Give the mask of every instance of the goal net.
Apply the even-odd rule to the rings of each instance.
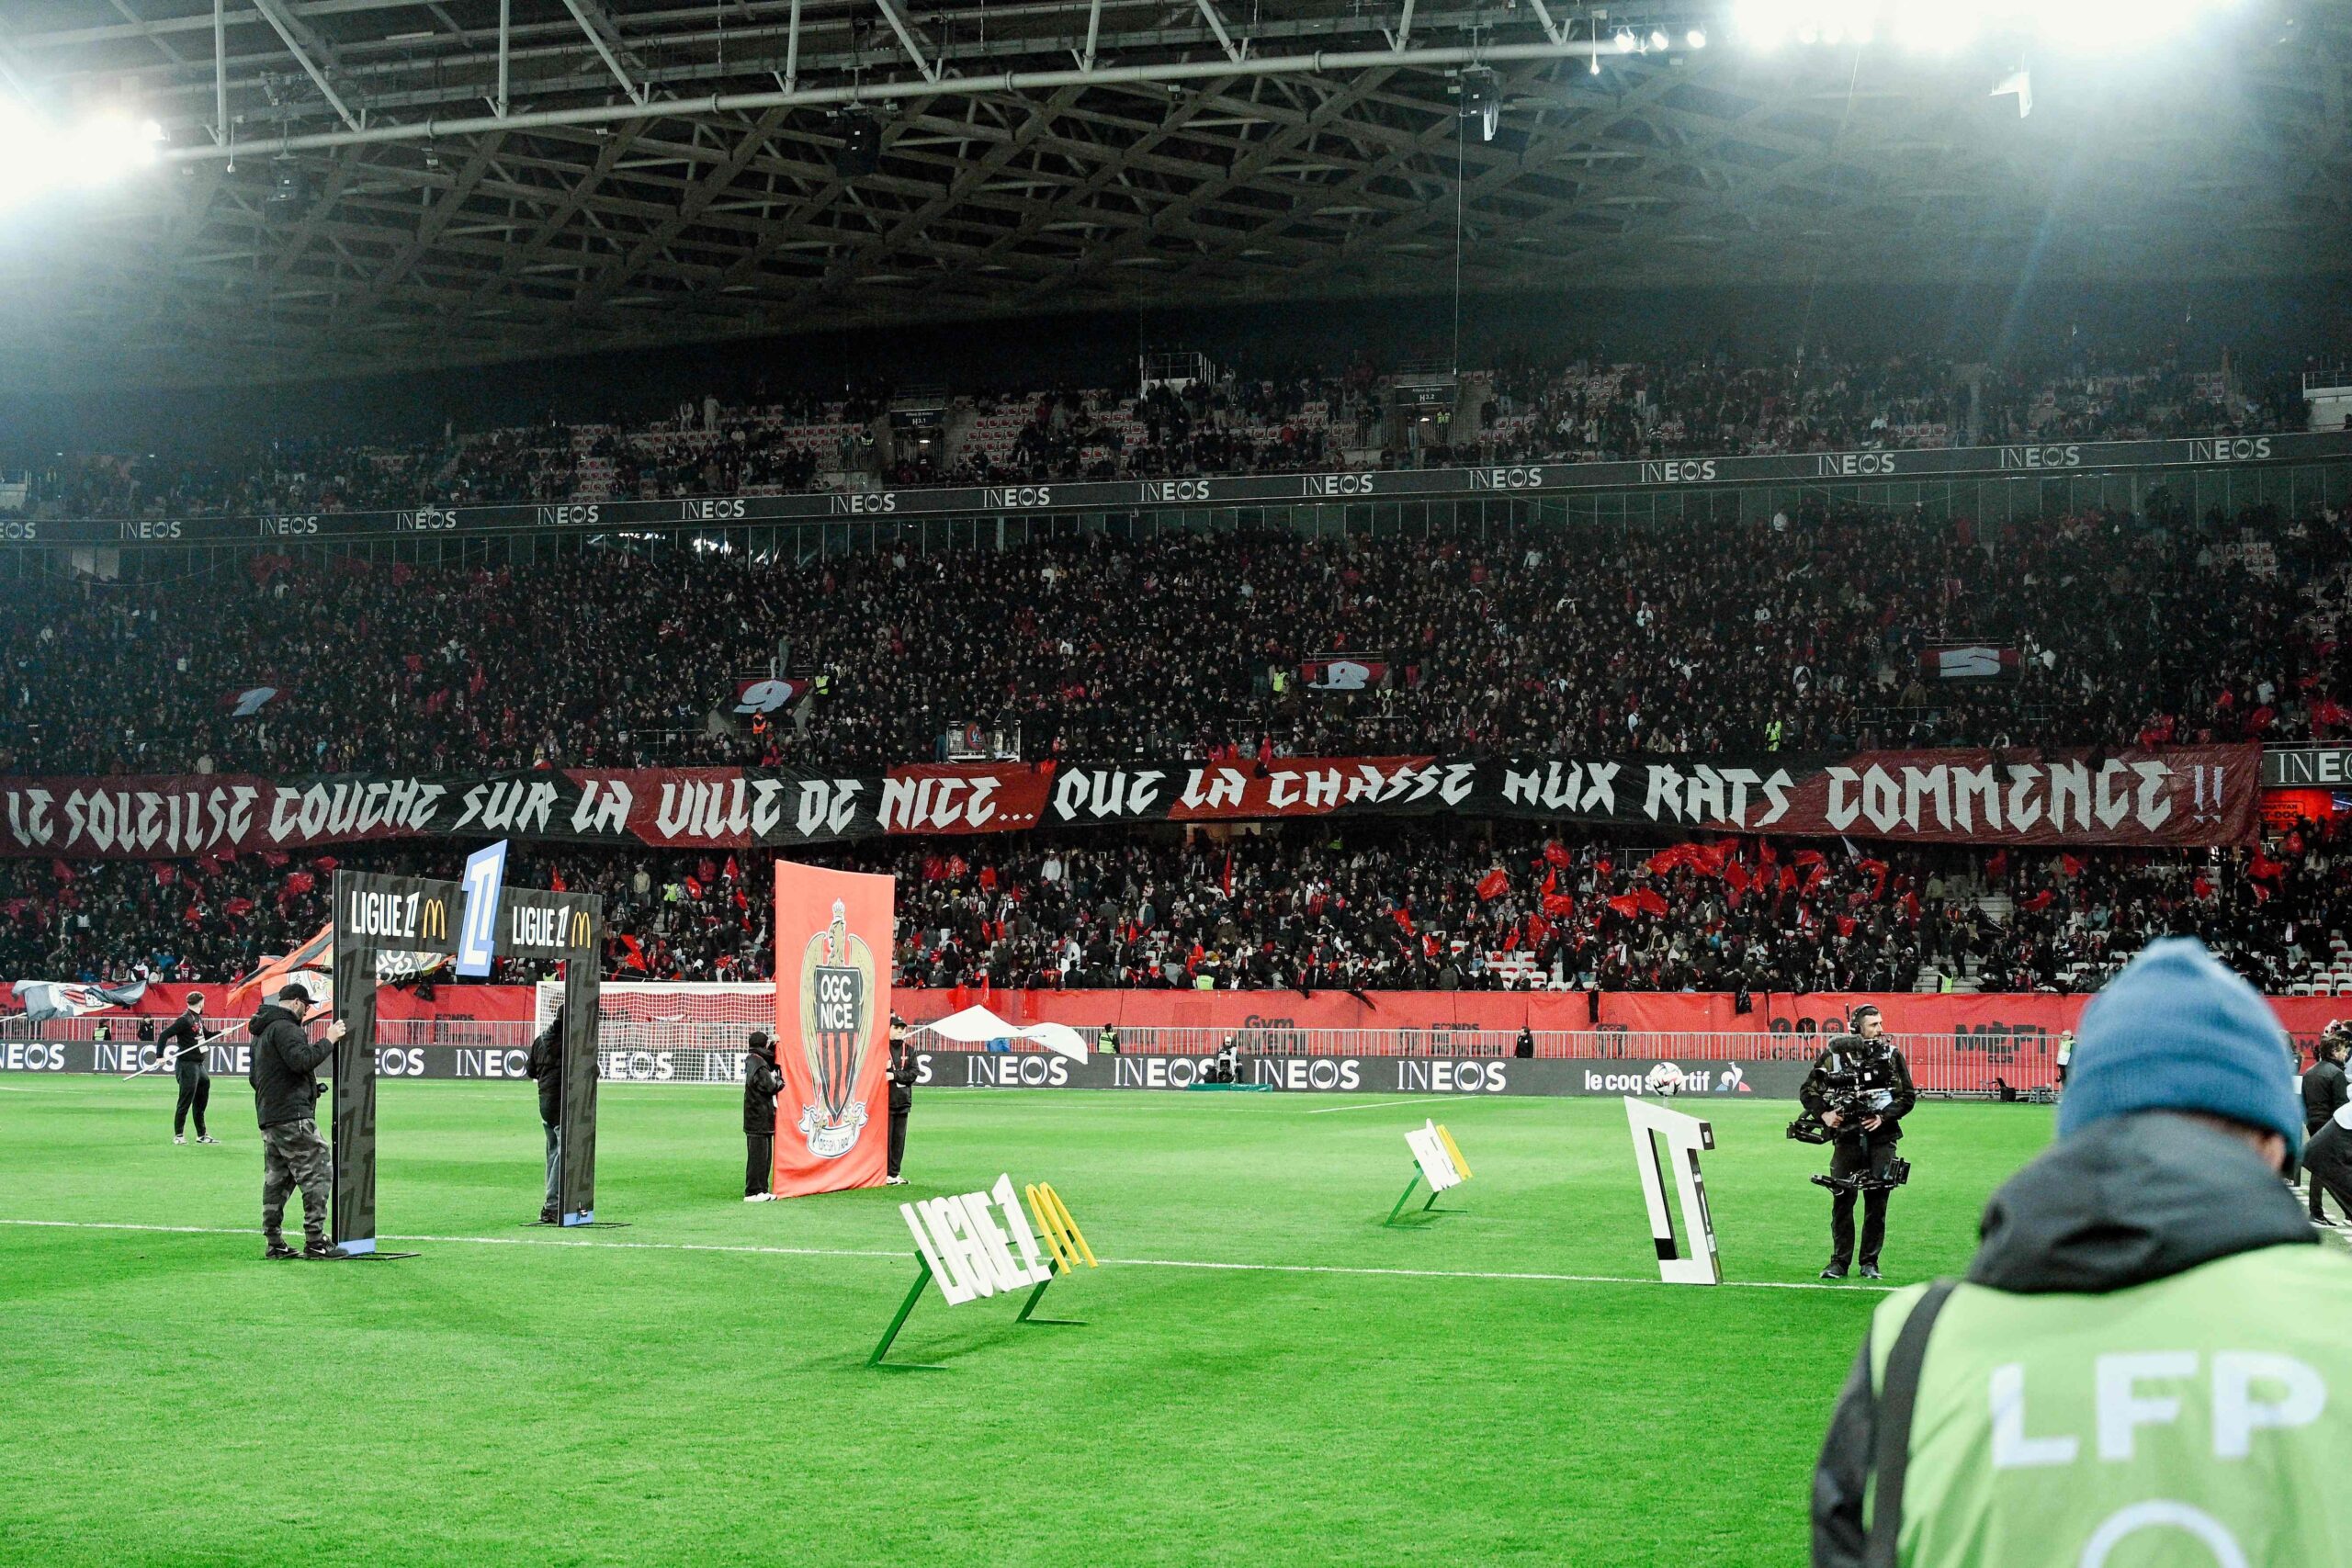
[[[741,1083],[749,1033],[754,1030],[775,1031],[776,991],[774,983],[606,982],[600,987],[599,1070],[605,1081],[707,1083]],[[548,1026],[563,998],[561,982],[541,980],[537,988],[534,1037]]]

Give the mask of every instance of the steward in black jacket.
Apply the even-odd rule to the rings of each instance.
[[[563,1009],[559,1009],[548,1028],[533,1040],[526,1060],[526,1072],[537,1083],[540,1116],[544,1125],[550,1128],[560,1127],[562,1122],[566,1017]]]
[[[784,1088],[784,1077],[776,1063],[772,1039],[765,1032],[754,1031],[749,1036],[743,1097],[743,1129],[747,1146],[744,1201],[765,1201],[772,1198],[773,1164],[776,1095]]]
[[[267,1258],[335,1258],[342,1254],[327,1236],[333,1152],[316,1129],[316,1107],[320,1090],[315,1070],[345,1034],[339,1019],[314,1043],[305,1027],[312,1005],[305,986],[291,980],[281,988],[276,1003],[261,1006],[247,1026],[254,1041],[249,1079],[254,1094],[264,1156],[263,1222]],[[299,1254],[285,1244],[280,1228],[287,1199],[299,1189],[302,1199],[306,1246]]]
[[[321,1089],[314,1069],[330,1056],[343,1028],[338,1021],[324,1037],[313,1042],[295,1011],[284,1004],[290,999],[283,990],[278,1001],[261,1006],[247,1025],[254,1043],[248,1077],[254,1093],[258,1125],[265,1129],[286,1123],[314,1119]],[[300,995],[298,987],[290,986],[286,989]]]

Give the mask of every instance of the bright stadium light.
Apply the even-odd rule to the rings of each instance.
[[[1614,36],[1614,45],[1620,53],[1631,53],[1637,46],[1637,39],[1630,29],[1620,28]]]
[[[1668,47],[1669,41],[1668,35],[1662,28],[1654,28],[1648,38],[1648,47],[1653,50],[1663,51]]]
[[[1703,29],[1694,27],[1689,30],[1686,36],[1687,46],[1692,50],[1703,49],[1707,42],[1707,36]]]
[[[59,191],[103,186],[157,162],[164,134],[158,124],[119,115],[99,115],[62,126],[45,119],[19,102],[0,98],[0,211]]]
[[[2020,34],[2063,48],[2110,51],[2150,43],[2188,31],[2201,17],[2234,6],[2235,0],[1735,0],[1732,19],[1735,32],[1750,47],[1768,50],[1787,42],[1866,45],[1883,35],[1906,50],[1920,52],[1951,52],[1986,33]]]

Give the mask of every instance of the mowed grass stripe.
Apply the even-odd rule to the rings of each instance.
[[[532,1085],[384,1082],[379,1098],[379,1222],[388,1234],[450,1237],[398,1264],[272,1267],[257,1258],[258,1148],[243,1084],[217,1083],[213,1149],[170,1144],[171,1083],[76,1080],[0,1097],[0,1207],[15,1217],[187,1233],[0,1224],[0,1560],[74,1568],[195,1564],[763,1564],[818,1557],[910,1565],[1092,1568],[1112,1549],[1125,1568],[1388,1566],[1443,1542],[1449,1562],[1619,1568],[1803,1562],[1810,1464],[1876,1292],[1658,1288],[1621,1105],[1473,1096],[1441,1110],[1317,1097],[923,1089],[917,1096],[906,1188],[745,1206],[737,1097],[609,1084],[600,1123],[599,1213],[635,1227],[576,1239],[517,1228],[537,1212],[541,1146]],[[861,1365],[913,1277],[899,1197],[986,1187],[1004,1172],[1056,1183],[1109,1266],[1052,1289],[1042,1310],[1084,1327],[1013,1326],[1010,1303],[920,1304],[893,1354],[950,1370],[891,1378]],[[1810,1282],[1826,1249],[1826,1196],[1804,1182],[1820,1154],[1784,1140],[1785,1105],[1712,1100],[1707,1182],[1729,1275],[1762,1285]],[[1906,1146],[1918,1172],[1894,1201],[1890,1284],[1962,1268],[1988,1191],[2048,1139],[2046,1111],[1928,1104]],[[1443,1219],[1410,1229],[1380,1226],[1411,1169],[1401,1134],[1436,1110],[1477,1170]]]

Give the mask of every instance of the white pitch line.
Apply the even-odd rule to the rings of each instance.
[[[1452,1270],[1383,1267],[1105,1258],[1100,1260],[1108,1265],[1210,1271],[1277,1273],[1523,1282],[1662,1286],[1667,1282],[1652,1278],[1521,1271]],[[838,1258],[905,1261],[911,1252],[737,1244],[638,1242],[550,1236],[470,1236],[384,1234],[379,1240],[431,1244],[532,1247]],[[0,1218],[0,1226],[183,1235],[251,1236],[254,1232],[238,1228]],[[1817,1281],[1725,1280],[1723,1288],[1887,1293],[1900,1287],[1882,1284],[1839,1284]]]
[[[1308,1111],[1305,1114],[1324,1114],[1375,1109],[1385,1109],[1396,1106],[1439,1102],[1464,1098],[1459,1095],[1448,1095],[1379,1101],[1375,1103],[1325,1107]]]

